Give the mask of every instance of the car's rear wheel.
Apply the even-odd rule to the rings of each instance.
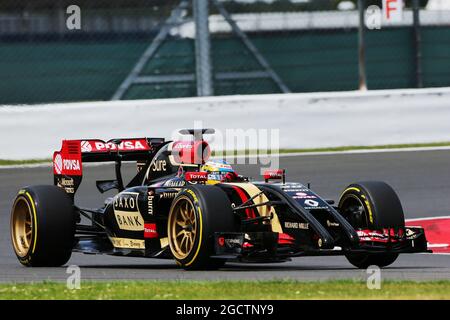
[[[379,230],[385,228],[397,228],[404,227],[405,223],[403,210],[399,198],[393,189],[387,183],[376,181],[370,181],[353,184],[346,188],[341,197],[339,203],[339,210],[355,229],[362,229]],[[359,268],[366,268],[372,265],[376,265],[380,267],[385,267],[393,263],[398,258],[398,253],[386,252],[381,253],[350,253],[345,256],[351,264]]]
[[[172,254],[179,265],[186,269],[216,269],[224,264],[226,260],[220,259],[216,259],[211,257],[214,253],[214,232],[220,232],[235,231],[235,223],[230,201],[224,191],[215,186],[209,186],[200,185],[196,186],[192,186],[181,191],[174,200],[169,213],[168,224],[168,236],[170,249]]]
[[[11,238],[14,251],[20,263],[26,266],[34,267],[43,266],[51,267],[64,265],[70,258],[74,241],[75,227],[76,221],[72,201],[68,195],[61,189],[55,186],[32,186],[20,190],[14,202],[11,213]]]

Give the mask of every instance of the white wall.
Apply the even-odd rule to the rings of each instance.
[[[450,141],[450,88],[416,89],[361,92],[345,92],[235,96],[155,100],[144,100],[58,104],[26,106],[0,106],[0,159],[50,158],[53,151],[60,148],[61,139],[98,138],[106,140],[111,138],[141,136],[170,138],[175,128],[194,127],[194,121],[201,120],[205,127],[213,127],[220,130],[231,128],[280,129],[280,148],[318,148],[336,146],[374,145]]]

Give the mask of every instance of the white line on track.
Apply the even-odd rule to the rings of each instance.
[[[313,156],[330,155],[353,154],[359,154],[382,153],[389,153],[404,152],[439,151],[446,151],[450,150],[450,146],[442,146],[438,147],[422,147],[400,148],[373,149],[345,150],[347,151],[328,151],[308,152],[286,153],[271,155],[272,156],[288,157],[301,156]],[[252,155],[253,158],[257,156],[262,157],[269,155]]]
[[[314,156],[331,155],[360,154],[383,153],[408,152],[439,151],[446,151],[450,150],[450,146],[439,146],[437,147],[419,147],[403,148],[371,149],[350,150],[342,151],[329,151],[307,152],[295,152],[291,153],[271,154],[243,155],[230,156],[230,158],[253,158],[282,157]],[[43,163],[30,164],[12,165],[0,165],[0,169],[36,168],[45,167],[51,167],[52,163],[50,162]],[[99,166],[108,164],[112,164],[109,162],[104,162],[100,163],[93,163],[83,164],[83,166]],[[227,158],[225,155],[223,156],[215,156],[211,158]]]
[[[422,147],[400,148],[373,149],[346,150],[344,151],[328,151],[306,152],[294,152],[290,153],[270,154],[258,154],[229,156],[229,159],[240,158],[256,158],[279,157],[288,157],[311,156],[341,155],[352,154],[361,154],[384,153],[413,152],[436,151],[446,151],[450,150],[450,146],[442,146],[438,147]],[[217,159],[228,158],[224,155],[222,156],[215,156],[211,158]]]
[[[428,220],[445,219],[450,219],[450,216],[436,216],[434,217],[417,218],[407,219],[404,221],[408,222],[412,222],[417,221]]]

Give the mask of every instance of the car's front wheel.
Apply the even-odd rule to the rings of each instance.
[[[399,198],[393,189],[387,183],[376,181],[354,183],[346,188],[341,197],[339,203],[339,211],[350,223],[356,229],[362,229],[379,230],[385,228],[397,228],[404,227],[405,223],[403,210]],[[359,268],[366,268],[372,265],[383,267],[390,265],[397,259],[398,253],[384,252],[382,253],[350,253],[345,256],[351,264]]]

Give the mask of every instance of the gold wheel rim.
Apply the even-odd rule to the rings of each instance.
[[[194,206],[190,199],[186,197],[181,197],[174,205],[170,215],[168,226],[169,230],[169,241],[172,253],[176,258],[181,260],[187,258],[191,252],[193,250],[197,233],[198,225]]]
[[[12,214],[11,226],[12,234],[12,240],[15,252],[20,257],[25,257],[28,253],[31,246],[33,230],[32,215],[31,207],[24,197],[19,197],[14,204]]]

